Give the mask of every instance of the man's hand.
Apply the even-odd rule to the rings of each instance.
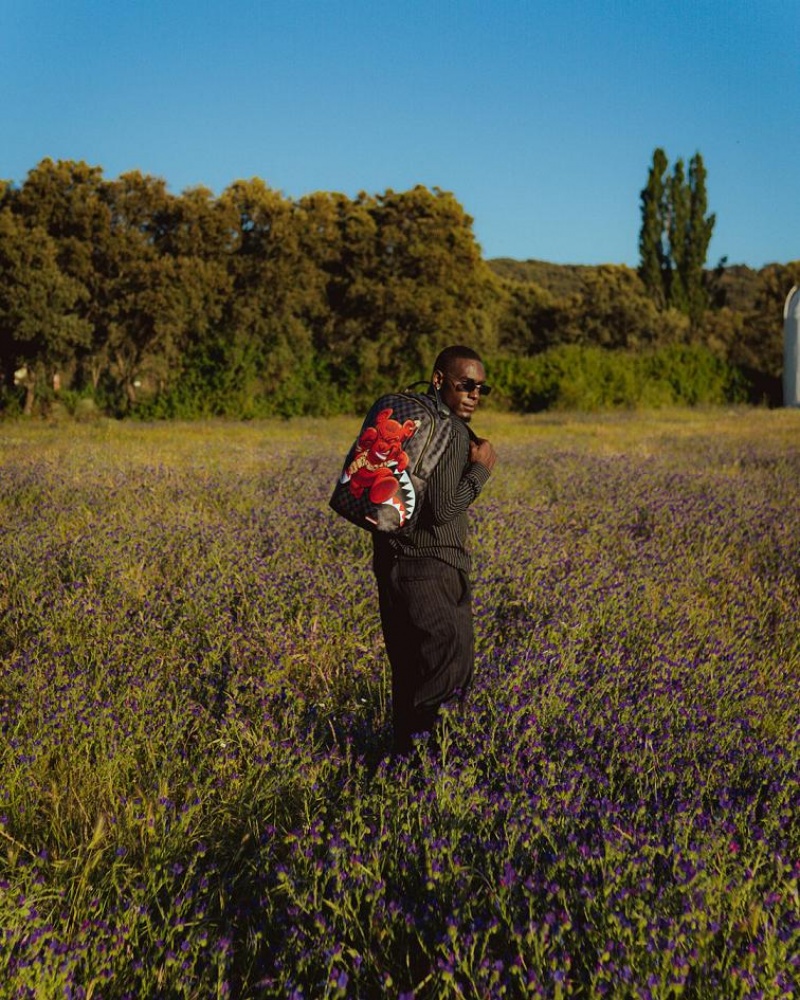
[[[473,441],[470,442],[469,460],[474,463],[478,463],[484,466],[491,473],[496,461],[496,453],[492,444],[487,439],[478,439],[477,443]]]

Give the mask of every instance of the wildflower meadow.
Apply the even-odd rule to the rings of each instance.
[[[499,465],[471,513],[477,653],[475,688],[464,712],[447,714],[440,737],[407,762],[390,759],[388,683],[367,534],[336,517],[326,503],[359,419],[143,424],[110,421],[0,425],[0,999],[221,998],[452,1000],[456,998],[592,998],[750,1000],[800,996],[800,743],[800,412],[721,408],[604,416],[482,414],[475,429],[495,442]]]

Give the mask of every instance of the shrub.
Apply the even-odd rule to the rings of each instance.
[[[711,405],[742,400],[745,392],[742,378],[733,367],[700,346],[674,345],[645,352],[609,351],[594,347],[563,345],[528,358],[499,358],[491,362],[492,380],[497,386],[501,401],[513,409],[528,412],[536,412],[547,409],[597,411],[619,408],[656,408],[668,405]]]

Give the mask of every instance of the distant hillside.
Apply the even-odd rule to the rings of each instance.
[[[724,296],[720,304],[725,305],[736,311],[746,312],[754,307],[759,285],[759,277],[761,272],[750,268],[745,265],[732,265],[724,268],[719,283],[720,289]]]
[[[536,260],[521,261],[508,258],[497,258],[486,261],[499,277],[514,281],[535,283],[560,299],[580,291],[586,274],[599,269],[592,265],[562,265]],[[722,270],[718,279],[718,293],[715,297],[717,306],[727,305],[733,310],[746,312],[753,306],[758,286],[760,272],[743,265],[730,265]],[[708,271],[709,279],[714,281],[714,271]]]
[[[521,261],[508,258],[488,259],[488,264],[497,275],[503,278],[520,282],[533,282],[561,299],[581,290],[584,274],[596,269],[590,265],[562,265],[536,260]]]

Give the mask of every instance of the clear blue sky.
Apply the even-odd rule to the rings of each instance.
[[[0,175],[19,184],[42,158],[86,160],[110,179],[133,169],[164,178],[173,193],[202,184],[218,194],[234,180],[258,176],[289,198],[320,190],[371,194],[423,185],[451,191],[474,220],[474,230],[485,256],[586,264],[638,262],[639,197],[656,146],[664,147],[670,162],[701,152],[708,172],[709,208],[718,216],[708,264],[722,258],[756,267],[800,258],[800,0],[459,0],[397,0],[4,0],[0,0]]]

